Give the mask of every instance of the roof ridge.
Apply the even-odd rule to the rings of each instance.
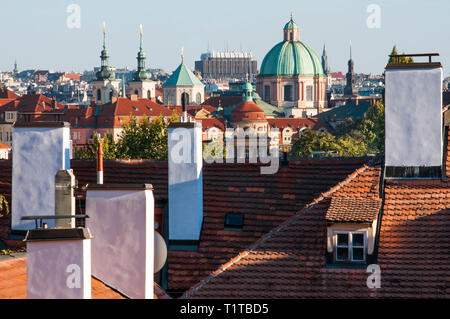
[[[247,249],[242,251],[236,256],[230,259],[227,263],[223,264],[217,269],[211,273],[208,277],[192,287],[183,294],[179,299],[184,299],[194,294],[193,293],[207,284],[212,280],[234,264],[238,262],[243,258],[247,256],[257,248],[273,236],[273,235],[278,233],[323,200],[352,181],[358,176],[369,168],[368,164],[363,164],[363,166],[355,170],[350,174],[348,175],[346,179],[340,182],[326,191],[321,193],[320,196],[315,199],[285,221],[261,237]]]

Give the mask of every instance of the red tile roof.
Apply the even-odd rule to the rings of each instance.
[[[254,102],[244,101],[239,104],[232,110],[231,114],[230,119],[232,122],[254,120],[266,120],[264,113],[264,111],[256,104]]]
[[[351,159],[333,158],[331,159],[313,159],[291,160],[288,167],[281,167],[277,173],[272,175],[260,175],[260,164],[205,164],[203,176],[204,194],[204,219],[199,248],[197,252],[177,251],[169,251],[168,290],[186,290],[208,275],[212,271],[258,239],[264,234],[290,217],[325,190],[345,179],[347,175],[353,172],[367,162],[368,158],[355,158]],[[154,187],[155,200],[167,200],[167,162],[146,160],[108,161],[104,162],[104,183],[151,183]],[[71,165],[80,187],[86,183],[96,183],[96,161],[82,160],[72,160]],[[0,193],[4,193],[9,200],[11,191],[11,161],[0,161]],[[225,215],[229,212],[239,212],[244,214],[244,226],[242,231],[224,230]],[[366,193],[371,189],[363,189],[356,184],[357,188]]]
[[[371,293],[366,286],[366,269],[338,269],[325,267],[325,260],[327,235],[326,212],[333,197],[360,198],[376,198],[378,194],[380,175],[381,170],[380,163],[376,163],[357,169],[344,180],[325,191],[285,221],[280,223],[254,243],[236,254],[211,274],[184,294],[183,298],[328,298],[369,297]]]
[[[225,131],[224,123],[221,120],[213,118],[201,118],[195,120],[201,122],[202,126],[202,130],[204,131],[209,128],[212,127],[216,127],[223,131]]]
[[[0,84],[0,99],[15,99],[19,97],[19,95],[18,95],[12,91],[8,89]]]
[[[0,299],[26,299],[26,294],[27,277],[26,270],[27,266],[26,262],[26,258],[14,258],[0,262]],[[125,299],[122,295],[108,287],[98,280],[93,277],[91,281],[92,287],[92,299]]]
[[[331,199],[330,207],[328,209],[326,215],[326,220],[330,222],[365,222],[370,223],[377,219],[378,215],[380,211],[382,201],[378,198],[370,199],[372,198],[344,198],[339,197]]]

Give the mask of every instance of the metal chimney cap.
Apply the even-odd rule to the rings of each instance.
[[[66,122],[58,121],[59,122],[41,121],[37,121],[33,122],[17,122],[12,126],[15,128],[55,128],[66,127],[70,127],[70,123]]]
[[[153,185],[151,184],[89,184],[86,189],[89,190],[153,190]]]
[[[92,239],[93,237],[90,232],[89,228],[80,227],[76,228],[53,228],[39,229],[29,230],[24,240],[26,242],[52,241],[75,240]]]

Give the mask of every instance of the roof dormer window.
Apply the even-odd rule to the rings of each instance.
[[[381,207],[381,199],[377,198],[343,198],[338,197],[332,198],[326,215],[327,227],[327,253],[326,259],[328,265],[339,266],[361,266],[372,261],[374,257],[374,249],[378,217]]]
[[[367,232],[340,231],[335,231],[333,236],[334,242],[334,259],[336,263],[345,262],[363,262],[366,260]]]

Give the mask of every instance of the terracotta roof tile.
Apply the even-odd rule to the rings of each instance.
[[[381,206],[382,201],[378,198],[351,198],[333,197],[330,206],[327,211],[326,216],[326,220],[330,222],[368,222],[370,223],[377,219]]]
[[[27,279],[26,270],[27,266],[26,262],[26,258],[14,258],[0,262],[0,299],[26,299],[26,289]],[[92,299],[125,299],[122,295],[104,285],[103,283],[93,277],[91,282],[92,286]]]

